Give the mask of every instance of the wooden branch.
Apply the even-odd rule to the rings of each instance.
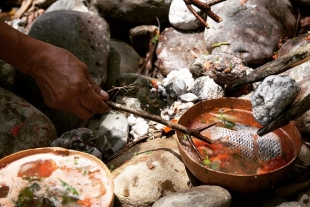
[[[184,0],[185,3],[188,8],[197,19],[208,29],[210,28],[208,24],[202,19],[192,7],[191,5],[193,5],[200,9],[203,12],[208,16],[218,23],[222,21],[222,18],[221,18],[213,12],[211,10],[211,6],[222,2],[227,0],[214,0],[208,3],[205,3],[198,0]]]
[[[244,78],[241,80],[232,85],[232,87],[237,87],[241,85],[252,83],[263,80],[267,76],[281,73],[297,65],[301,64],[310,60],[310,43],[308,43],[308,44],[304,46],[293,52],[289,53],[270,62],[256,69]]]
[[[213,142],[211,139],[200,134],[201,131],[212,126],[216,124],[216,122],[209,125],[207,125],[203,128],[198,130],[196,129],[191,129],[183,126],[179,124],[168,121],[161,118],[159,116],[153,115],[141,110],[135,110],[131,108],[129,108],[123,105],[115,103],[111,101],[106,101],[106,102],[110,107],[114,109],[123,111],[128,112],[146,119],[154,121],[160,123],[169,127],[175,130],[177,130],[186,134],[188,134],[195,137],[200,140],[206,142],[210,144],[214,143]]]

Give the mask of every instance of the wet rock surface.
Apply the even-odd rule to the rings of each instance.
[[[250,64],[262,64],[272,59],[273,53],[278,50],[278,43],[282,41],[287,37],[292,37],[296,29],[297,17],[289,0],[277,0],[273,1],[265,0],[253,0],[253,1],[246,2],[253,7],[244,5],[240,2],[232,1],[226,1],[216,5],[212,6],[212,11],[224,19],[220,24],[218,24],[208,17],[207,22],[210,25],[211,29],[205,30],[204,40],[208,51],[212,51],[212,54],[227,53],[235,56]],[[211,45],[223,42],[228,42],[230,45],[222,45],[218,47],[213,47]]]
[[[52,141],[57,138],[56,131],[54,126],[48,118],[41,112],[25,100],[2,88],[0,88],[0,102],[1,106],[0,121],[2,123],[0,129],[1,138],[0,141],[0,157],[2,158],[6,156],[15,152],[32,148],[37,148],[42,147],[49,146]]]
[[[65,11],[55,11],[46,13],[36,19],[29,32],[29,36],[50,43],[54,45],[68,50],[85,63],[88,67],[91,75],[96,83],[101,86],[105,83],[107,76],[107,63],[110,46],[109,44],[110,40],[109,27],[105,20],[100,17],[89,13],[67,10]],[[48,116],[54,124],[59,135],[67,131],[81,126],[82,122],[78,117],[69,113],[48,108],[45,104],[42,96],[34,80],[29,76],[24,75],[19,72],[17,72],[16,83],[17,93],[20,95]]]
[[[157,207],[168,206],[172,207],[185,206],[199,207],[202,206],[225,207],[231,206],[230,205],[231,201],[231,197],[230,193],[226,190],[218,186],[206,186],[202,185],[202,186],[195,187],[188,190],[179,191],[179,192],[171,194],[160,199],[153,204],[152,207]]]
[[[161,34],[158,41],[158,45],[156,51],[157,59],[156,63],[155,63],[163,75],[166,76],[173,70],[180,70],[185,68],[195,60],[195,58],[201,54],[207,54],[207,51],[204,45],[203,40],[203,32],[194,32],[196,33],[188,32],[189,33],[179,31],[172,28],[166,28]]]

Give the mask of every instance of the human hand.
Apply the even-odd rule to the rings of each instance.
[[[104,101],[109,99],[109,95],[98,86],[92,79],[85,63],[76,58],[73,54],[66,50],[46,43],[42,43],[42,47],[39,48],[36,53],[30,61],[32,67],[29,73],[35,80],[42,93],[45,102],[48,107],[67,111],[72,113],[83,119],[88,119],[96,113],[103,114],[109,110],[109,106]]]

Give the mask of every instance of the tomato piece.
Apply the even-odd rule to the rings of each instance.
[[[31,162],[26,163],[22,165],[21,166],[19,171],[18,174],[19,177],[49,177],[57,168],[55,161],[54,161],[50,159],[46,160],[39,160]]]
[[[78,200],[77,203],[78,204],[82,206],[83,207],[91,207],[91,199],[89,198],[87,198],[83,200]]]
[[[56,165],[55,161],[51,160],[44,160],[41,164],[39,168],[39,176],[42,177],[48,177],[57,169],[57,165]]]
[[[197,148],[200,147],[205,146],[209,146],[209,144],[196,138],[192,137],[193,142],[194,144]]]

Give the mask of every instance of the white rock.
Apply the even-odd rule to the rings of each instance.
[[[90,12],[84,5],[82,2],[82,0],[58,0],[49,7],[48,8],[45,12],[48,12],[58,10],[71,10],[83,12]]]
[[[188,102],[194,102],[198,100],[198,98],[195,94],[191,93],[187,93],[180,96],[181,101],[182,100]]]
[[[179,29],[186,30],[191,30],[196,29],[202,26],[202,25],[199,20],[195,17],[187,7],[184,1],[182,0],[173,0],[170,7],[169,14],[169,22],[175,27]],[[193,6],[192,6],[195,11],[204,19],[205,17],[204,13],[200,11],[197,7]],[[201,1],[204,2],[206,1]]]
[[[131,129],[130,133],[134,138],[133,142],[134,141],[140,140],[139,139],[139,138],[148,133],[149,126],[145,120],[138,120],[139,118],[138,119],[137,118],[138,122],[138,123],[132,126]]]

